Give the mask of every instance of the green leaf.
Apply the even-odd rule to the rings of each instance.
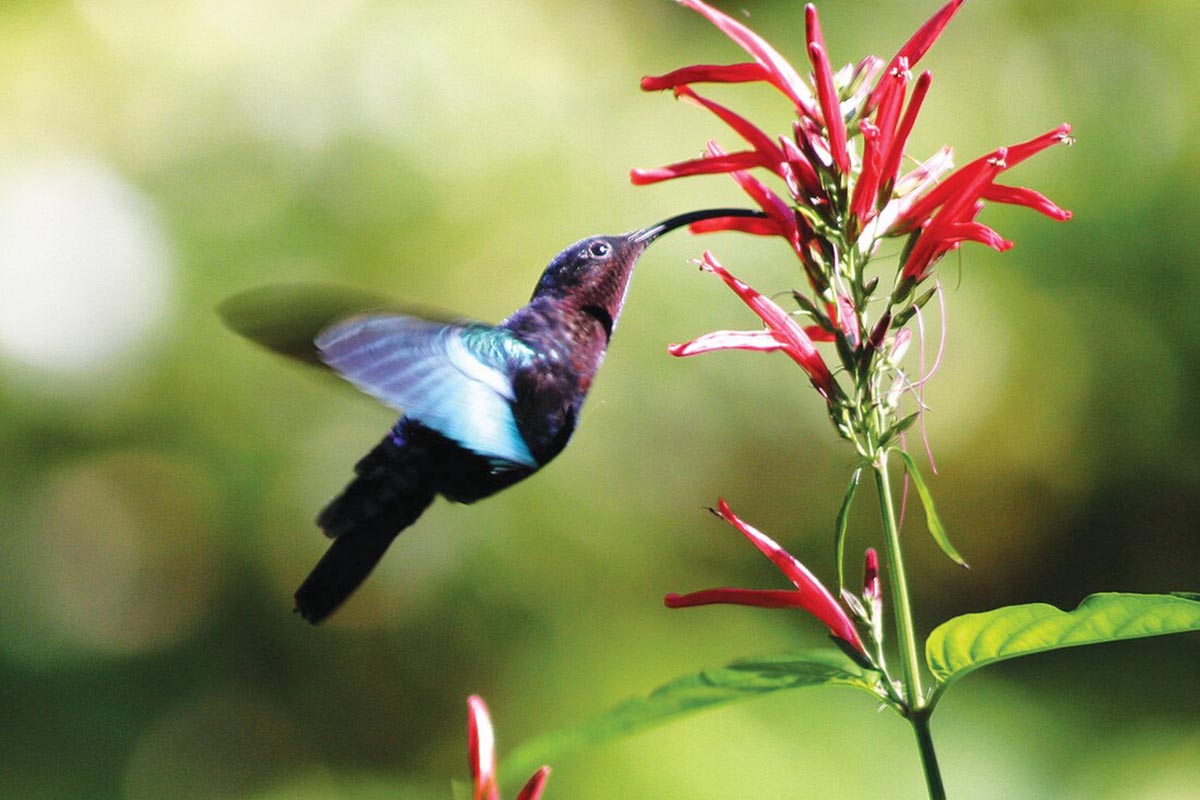
[[[897,450],[899,455],[903,462],[923,505],[928,530],[936,542],[947,556],[961,566],[968,567],[967,563],[953,546],[937,511],[931,492],[910,455],[902,450]]]
[[[839,594],[844,587],[844,546],[850,508],[861,478],[862,467],[858,467],[854,471],[835,522],[835,559],[837,566]]]
[[[1082,645],[1200,630],[1200,595],[1104,593],[1089,596],[1073,611],[1067,612],[1045,603],[1010,606],[953,618],[933,630],[926,643],[926,660],[930,670],[939,683],[938,693],[971,671],[995,662],[1046,651]]]
[[[921,412],[917,411],[910,414],[902,419],[881,437],[879,444],[883,446],[905,432],[919,419]]]
[[[694,712],[782,690],[827,685],[853,686],[878,698],[876,673],[864,670],[835,650],[821,649],[771,657],[737,661],[721,668],[711,669],[670,682],[642,697],[635,697],[598,716],[574,726],[537,737],[523,744],[501,760],[501,776],[505,784],[524,780],[542,765],[552,765],[563,754],[637,733]]]

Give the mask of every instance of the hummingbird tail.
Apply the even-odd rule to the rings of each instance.
[[[417,520],[435,498],[435,489],[421,468],[421,454],[398,443],[389,435],[355,466],[357,477],[321,513],[316,522],[334,541],[295,594],[296,611],[308,622],[316,625],[339,607],[369,575],[398,534]]]

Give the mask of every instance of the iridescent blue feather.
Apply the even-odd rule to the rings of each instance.
[[[516,369],[534,359],[534,352],[507,331],[476,323],[441,323],[405,315],[375,314],[351,318],[326,329],[315,340],[321,359],[339,374],[365,392],[476,453],[494,460],[529,467],[539,466],[519,432],[513,416],[512,376]]]

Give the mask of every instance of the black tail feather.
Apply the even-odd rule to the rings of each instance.
[[[422,449],[399,445],[389,436],[356,465],[357,477],[319,514],[318,523],[334,541],[295,594],[296,611],[308,622],[317,624],[339,607],[369,575],[398,534],[418,519],[436,496],[433,484],[421,468]]]
[[[294,595],[295,609],[309,623],[318,624],[341,605],[363,582],[381,558],[398,533],[381,534],[377,531],[364,531],[346,534],[335,540]]]

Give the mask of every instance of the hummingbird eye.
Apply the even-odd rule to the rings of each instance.
[[[587,251],[590,256],[598,258],[607,256],[611,251],[611,247],[608,243],[601,241],[597,241],[591,243],[588,247]]]

